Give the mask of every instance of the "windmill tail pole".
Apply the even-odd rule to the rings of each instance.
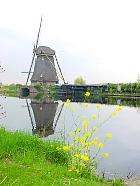
[[[26,82],[26,86],[28,83],[28,82],[32,68],[35,56],[35,53],[38,46],[38,43],[40,34],[42,23],[42,15],[41,18],[41,22],[40,20],[39,30],[37,36],[36,44],[34,45],[33,54],[33,55],[30,67],[29,71]]]
[[[65,80],[60,67],[58,60],[56,56],[56,54],[54,55],[59,69],[60,73],[62,77],[62,79],[64,83],[65,84],[66,84]]]

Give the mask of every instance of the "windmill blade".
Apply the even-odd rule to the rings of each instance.
[[[35,47],[35,51],[37,49],[38,45],[38,44],[40,33],[42,22],[42,15],[41,17],[41,21],[40,22],[39,29],[36,42]]]
[[[28,83],[28,82],[31,72],[33,64],[35,58],[36,50],[38,46],[38,44],[40,33],[42,22],[42,15],[41,17],[41,22],[40,20],[39,30],[37,36],[36,44],[34,45],[33,54],[33,55],[30,67],[29,71],[26,82],[26,86]]]
[[[59,64],[56,54],[54,55],[57,63],[57,65],[59,69],[62,79],[65,85],[66,83],[64,77],[62,73],[62,71]]]
[[[28,84],[29,76],[30,78],[31,71],[33,64],[35,56],[35,52],[34,51],[33,55],[30,67],[28,75],[26,82],[26,86]]]

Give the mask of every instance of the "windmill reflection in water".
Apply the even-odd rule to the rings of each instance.
[[[33,134],[37,134],[41,137],[46,137],[50,135],[54,134],[55,129],[60,116],[63,109],[64,103],[63,103],[59,106],[57,105],[59,105],[57,101],[50,100],[46,98],[46,99],[40,101],[32,99],[30,104],[26,98],[26,102],[32,126],[32,130]]]

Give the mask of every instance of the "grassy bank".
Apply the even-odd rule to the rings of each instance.
[[[49,185],[58,186],[64,185],[79,186],[77,185],[84,186],[100,186],[123,185],[117,181],[111,182],[113,181],[107,181],[99,178],[95,176],[91,177],[81,177],[78,173],[74,172],[68,172],[67,165],[69,156],[64,152],[56,150],[62,145],[56,141],[51,142],[47,141],[44,142],[36,136],[33,136],[19,132],[11,133],[13,132],[8,132],[1,128],[0,131],[0,185],[12,185],[17,186],[22,185],[45,186]]]
[[[19,95],[20,91],[20,85],[16,84],[18,85],[4,85],[0,86],[0,94],[4,96],[17,97]]]

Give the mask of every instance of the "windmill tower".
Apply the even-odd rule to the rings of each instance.
[[[35,60],[35,65],[33,74],[31,78],[31,84],[34,85],[37,83],[41,83],[49,85],[56,84],[58,83],[58,78],[55,67],[54,60],[55,51],[53,50],[49,47],[43,46],[39,46],[36,50],[35,52],[37,57]]]

